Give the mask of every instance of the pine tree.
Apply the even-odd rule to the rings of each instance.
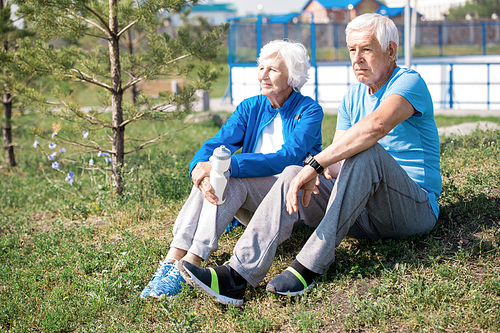
[[[196,4],[197,0],[192,1],[184,0],[15,0],[25,21],[38,31],[39,35],[36,42],[26,41],[20,45],[18,52],[20,66],[26,71],[49,73],[55,78],[84,82],[98,87],[107,92],[112,119],[105,117],[103,109],[82,112],[78,103],[70,100],[69,96],[55,90],[63,106],[59,114],[73,120],[82,120],[94,128],[111,129],[111,147],[107,148],[103,143],[93,141],[89,143],[76,140],[73,143],[90,150],[106,152],[111,155],[113,185],[116,193],[121,194],[123,190],[123,182],[122,171],[125,155],[143,148],[148,144],[158,141],[163,136],[144,139],[142,143],[125,150],[125,128],[135,121],[152,118],[173,116],[172,114],[189,110],[194,100],[196,89],[209,89],[210,83],[216,79],[221,70],[207,64],[200,67],[197,80],[188,84],[177,94],[162,93],[164,103],[154,105],[152,100],[141,94],[138,105],[127,106],[123,100],[124,92],[141,82],[160,76],[172,76],[185,75],[195,67],[189,60],[194,58],[204,60],[215,59],[220,45],[226,35],[228,24],[217,27],[199,38],[193,39],[187,33],[179,32],[177,39],[157,32],[160,13],[181,11],[187,4]],[[143,51],[140,53],[120,52],[120,42],[133,27],[146,35]],[[62,37],[68,40],[76,40],[84,36],[91,36],[102,43],[91,50],[86,50],[75,44],[67,46],[57,46]]]
[[[14,23],[12,16],[12,5],[11,1],[5,0],[0,0],[0,41],[1,45],[0,50],[0,85],[2,88],[0,95],[3,107],[2,133],[6,164],[9,168],[17,165],[15,158],[14,148],[15,144],[12,138],[12,125],[13,103],[16,100],[23,100],[24,94],[33,95],[33,91],[30,90],[29,85],[30,77],[25,77],[13,61],[14,54],[17,48],[16,39],[33,35],[29,30],[17,27]]]
[[[3,61],[2,64],[2,87],[3,92],[2,96],[3,112],[3,122],[2,126],[3,142],[6,163],[8,167],[12,167],[16,166],[14,151],[14,147],[12,139],[12,102],[15,96],[12,92],[7,82],[8,71],[7,62]],[[14,33],[16,29],[11,19],[11,7],[8,1],[0,0],[0,38],[2,45],[2,52],[8,52]]]

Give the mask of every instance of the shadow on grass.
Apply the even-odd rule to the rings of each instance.
[[[485,257],[500,244],[500,197],[489,194],[480,193],[475,195],[455,195],[454,199],[455,203],[442,205],[439,219],[434,229],[428,234],[402,238],[378,240],[358,240],[347,237],[336,250],[336,261],[330,266],[322,282],[329,282],[344,278],[378,277],[384,270],[391,270],[403,264],[430,266],[437,262],[453,260],[459,252],[467,252],[472,260],[479,256]],[[278,274],[292,262],[315,229],[311,227],[303,226],[295,229],[290,238],[278,247],[275,260],[266,280],[271,279]],[[226,252],[218,255],[215,261],[220,264],[229,259],[230,254]],[[265,283],[263,288],[257,287],[255,291],[265,293]]]

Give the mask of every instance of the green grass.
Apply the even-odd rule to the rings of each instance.
[[[83,170],[76,164],[61,160],[62,169],[75,171],[75,183],[71,187],[64,179],[65,175],[54,170],[40,149],[34,149],[32,129],[36,124],[50,138],[52,119],[34,114],[14,118],[16,125],[24,124],[14,130],[18,167],[7,171],[2,155],[0,176],[0,330],[10,332],[259,332],[273,331],[294,332],[500,332],[500,165],[500,131],[477,131],[468,136],[441,138],[443,187],[439,222],[431,234],[396,240],[370,241],[345,240],[336,252],[336,260],[319,283],[304,296],[293,299],[273,296],[265,291],[266,283],[288,266],[311,233],[312,228],[300,228],[280,247],[270,272],[259,286],[247,290],[244,306],[240,309],[222,306],[193,290],[187,289],[175,300],[139,300],[138,295],[168,250],[173,223],[190,189],[187,170],[190,159],[201,143],[219,130],[213,123],[192,125],[170,137],[162,143],[126,157],[126,191],[123,197],[113,198],[108,175],[103,172]],[[221,264],[228,259],[243,228],[237,228],[231,233],[222,237],[219,248],[206,265]],[[182,120],[166,123],[145,123],[137,128],[126,128],[130,135],[183,128]],[[326,115],[323,128],[323,142],[330,144],[337,117]],[[483,119],[439,116],[435,119],[440,126]],[[90,156],[81,156],[67,145],[67,154],[86,162]],[[47,153],[47,140],[38,138]],[[97,164],[104,166],[104,162],[94,156]],[[488,120],[500,122],[499,117]]]

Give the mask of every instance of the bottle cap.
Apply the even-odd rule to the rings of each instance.
[[[219,160],[226,160],[230,158],[231,154],[230,150],[228,149],[223,145],[221,145],[221,146],[215,149],[212,157]]]

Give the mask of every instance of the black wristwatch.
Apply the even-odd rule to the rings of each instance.
[[[315,170],[318,174],[322,174],[324,170],[323,166],[320,165],[315,159],[313,155],[309,154],[307,158],[303,161],[303,165],[305,166],[308,165],[314,168]]]

